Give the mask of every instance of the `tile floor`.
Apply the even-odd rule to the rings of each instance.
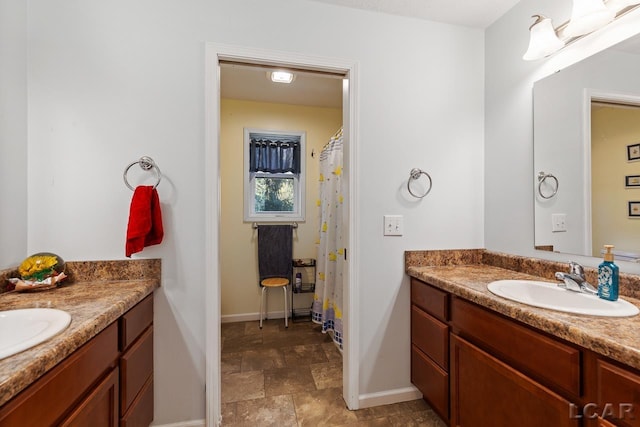
[[[284,321],[280,320],[266,320],[261,331],[257,321],[222,324],[222,407],[224,427],[311,426],[403,426],[445,427],[445,425],[423,400],[419,400],[352,411],[348,410],[342,398],[342,361],[340,353],[327,335],[321,333],[319,326],[309,322],[290,322],[287,330],[284,326]]]

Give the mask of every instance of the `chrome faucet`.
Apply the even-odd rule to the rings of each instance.
[[[569,262],[570,269],[569,273],[557,272],[555,274],[556,279],[561,281],[558,286],[572,291],[585,293],[593,295],[597,295],[597,289],[586,280],[583,267],[579,264],[572,261]]]

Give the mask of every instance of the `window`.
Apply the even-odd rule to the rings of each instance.
[[[244,129],[244,191],[245,195],[244,210],[244,221],[274,222],[283,221],[305,221],[305,141],[306,133],[298,131],[274,131],[251,129]]]

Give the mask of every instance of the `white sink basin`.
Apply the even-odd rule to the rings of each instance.
[[[49,308],[32,308],[28,309],[18,309],[14,310],[0,311],[0,359],[13,355],[41,343],[54,336],[66,329],[70,323],[72,317],[66,312],[61,310]]]
[[[488,286],[489,291],[496,295],[515,301],[538,307],[578,314],[612,317],[621,317],[634,316],[640,312],[636,306],[622,299],[613,302],[602,299],[596,296],[567,290],[559,287],[554,283],[538,281],[518,280],[501,280],[492,282]]]

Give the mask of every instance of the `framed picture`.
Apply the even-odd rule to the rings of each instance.
[[[640,201],[629,201],[628,204],[628,214],[630,218],[640,218]]]
[[[636,161],[640,160],[640,143],[636,143],[638,144],[627,145],[627,160],[630,161]]]
[[[625,176],[625,187],[628,188],[640,188],[640,175],[628,175],[630,176]]]

